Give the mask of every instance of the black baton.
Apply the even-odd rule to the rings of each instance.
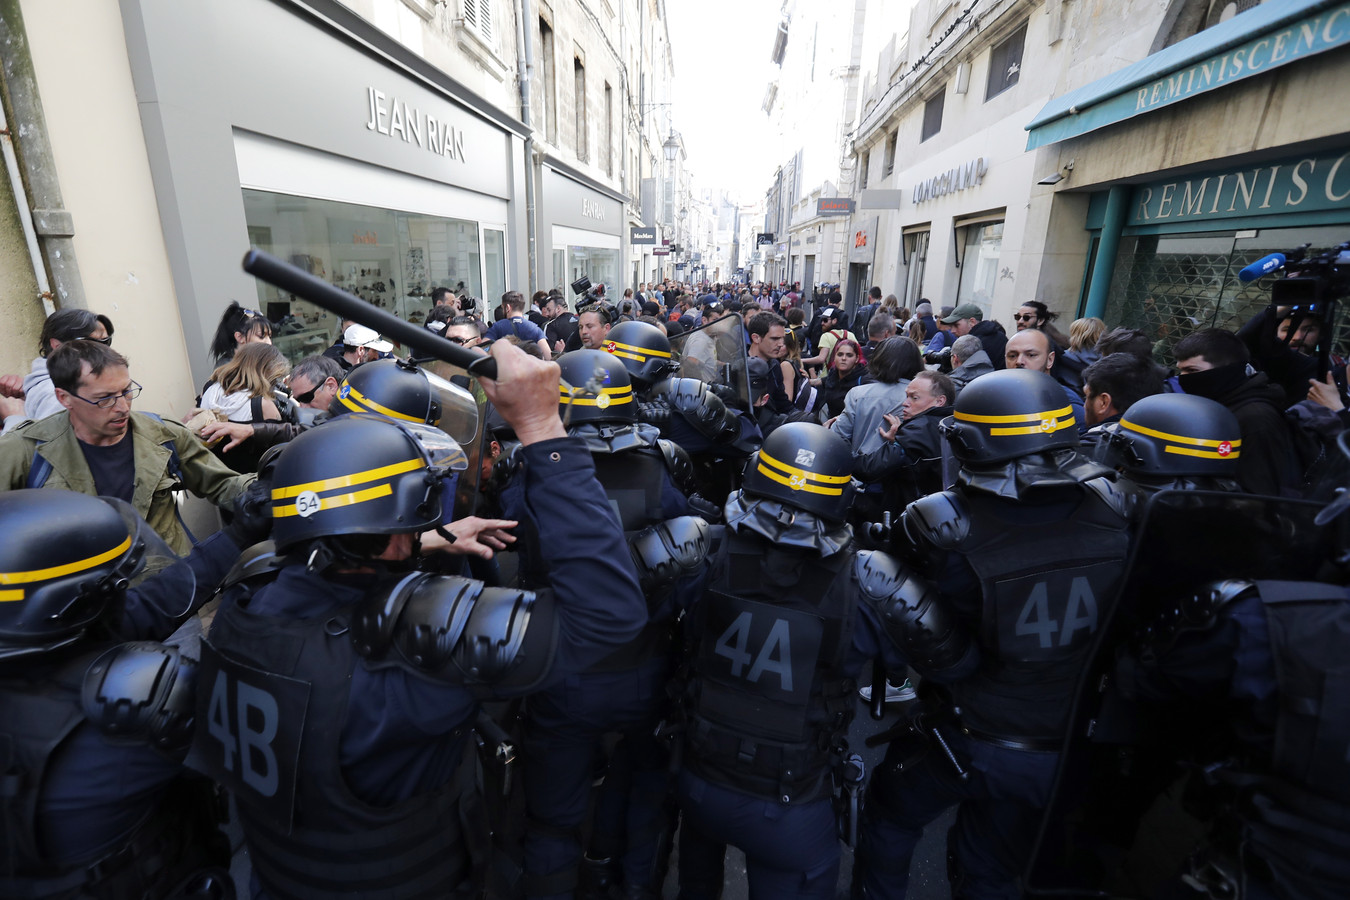
[[[319,306],[345,319],[350,319],[396,340],[420,354],[442,360],[465,369],[473,376],[496,379],[496,361],[480,351],[458,345],[421,327],[412,324],[368,303],[356,296],[338,288],[302,269],[253,247],[243,257],[243,269],[258,278]]]

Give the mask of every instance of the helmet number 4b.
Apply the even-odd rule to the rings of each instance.
[[[1058,620],[1052,616],[1049,584],[1044,581],[1036,582],[1022,604],[1012,632],[1019,639],[1034,637],[1040,650],[1047,650],[1058,644],[1059,648],[1070,645],[1080,630],[1090,637],[1098,628],[1098,604],[1090,583],[1086,577],[1079,576],[1072,579],[1064,601],[1063,618]]]

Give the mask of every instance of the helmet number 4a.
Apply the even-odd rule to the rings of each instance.
[[[1088,635],[1095,633],[1098,625],[1098,605],[1088,578],[1079,576],[1072,579],[1067,595],[1062,623],[1051,616],[1048,584],[1043,581],[1035,584],[1022,607],[1015,624],[1014,634],[1018,637],[1036,636],[1040,649],[1049,649],[1055,645],[1055,634],[1059,635],[1058,646],[1063,647],[1072,643],[1078,631],[1085,630]]]

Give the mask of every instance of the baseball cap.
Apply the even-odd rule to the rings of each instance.
[[[393,351],[393,344],[380,338],[379,333],[368,327],[354,323],[347,328],[343,336],[343,344],[347,347],[366,347],[381,353],[387,353]]]
[[[943,324],[952,324],[962,319],[971,318],[983,319],[983,311],[978,305],[970,303],[959,305],[947,316],[942,319]]]

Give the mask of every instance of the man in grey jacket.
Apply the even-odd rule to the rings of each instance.
[[[970,333],[956,339],[951,348],[951,360],[953,367],[950,377],[958,392],[975,378],[995,370],[993,363],[983,348],[980,338]]]

